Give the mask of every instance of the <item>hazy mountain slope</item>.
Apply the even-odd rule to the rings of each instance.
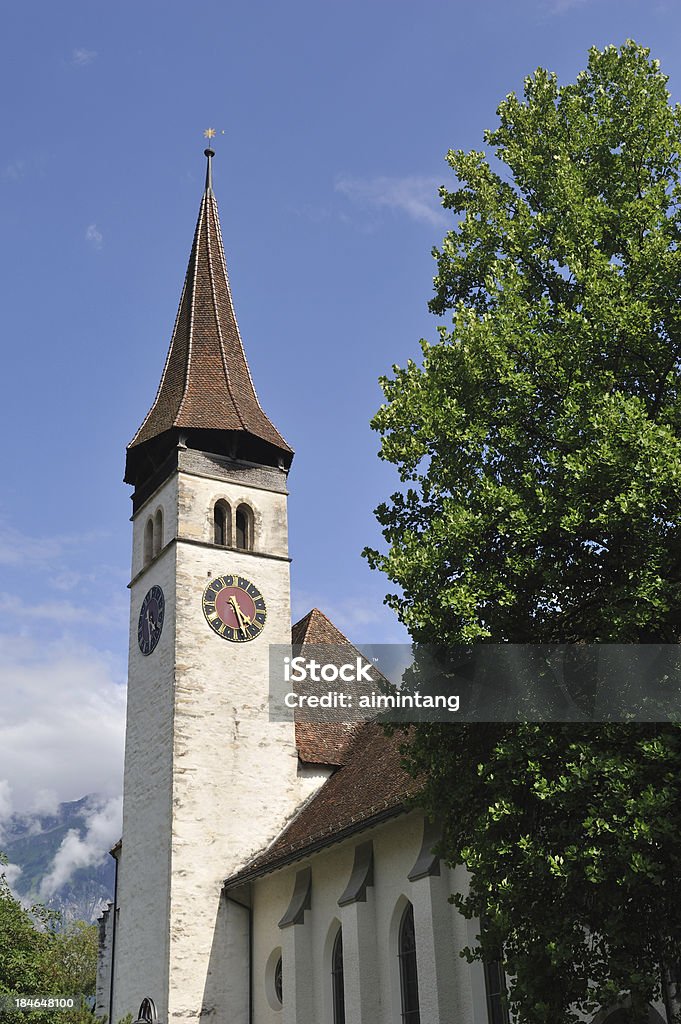
[[[108,854],[107,834],[92,836],[91,821],[107,802],[92,794],[76,801],[59,804],[56,814],[15,815],[3,823],[0,846],[11,864],[21,869],[20,874],[11,868],[8,874],[14,893],[27,903],[39,902],[62,912],[65,921],[78,919],[94,921],[108,900],[113,899],[114,879],[114,861]]]

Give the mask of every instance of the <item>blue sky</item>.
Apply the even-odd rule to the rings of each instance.
[[[499,101],[540,64],[569,82],[585,64],[588,47],[633,39],[650,46],[669,76],[672,95],[681,99],[681,6],[628,0],[481,0],[478,4],[437,0],[301,0],[236,3],[73,0],[57,5],[27,0],[4,10],[0,68],[4,101],[0,168],[3,304],[2,488],[0,494],[0,672],[6,686],[0,737],[0,813],[75,798],[95,789],[115,797],[120,790],[130,537],[128,488],[122,484],[125,448],[154,398],[174,320],[204,179],[203,128],[217,128],[214,176],[235,304],[253,376],[263,406],[297,452],[289,482],[294,614],[319,606],[357,642],[403,640],[404,634],[382,602],[387,586],[359,557],[363,546],[379,542],[371,510],[397,483],[392,468],[380,464],[369,420],[380,403],[378,376],[419,353],[418,338],[435,336],[437,322],[426,310],[435,269],[430,253],[450,224],[436,196],[438,184],[454,184],[443,157],[448,148],[480,148]]]

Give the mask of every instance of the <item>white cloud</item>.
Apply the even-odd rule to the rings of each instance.
[[[56,589],[64,592],[73,590],[85,583],[89,584],[96,582],[97,577],[95,573],[83,573],[68,569],[64,570],[52,575],[50,579],[50,585]]]
[[[86,229],[85,233],[85,237],[88,243],[89,243],[96,249],[101,249],[103,242],[103,236],[95,223],[91,223]]]
[[[103,861],[111,848],[120,836],[122,820],[122,797],[118,796],[103,802],[97,801],[87,808],[84,816],[86,829],[84,837],[75,829],[69,830],[54,858],[50,870],[41,882],[40,895],[42,899],[47,899],[69,881],[75,871],[80,868],[93,866]]]
[[[4,832],[3,823],[7,821],[11,816],[13,812],[12,795],[9,781],[5,779],[0,779],[0,843],[4,837]],[[0,864],[0,871],[2,867]]]
[[[77,48],[72,51],[71,63],[77,66],[85,66],[91,64],[96,59],[98,55],[96,51],[91,50],[84,48]]]
[[[71,638],[51,643],[40,641],[39,636],[0,635],[0,662],[2,666],[3,706],[0,724],[0,778],[5,784],[1,790],[5,806],[10,802],[15,812],[26,813],[43,811],[62,801],[78,799],[87,793],[98,792],[108,797],[120,795],[122,788],[125,700],[125,687],[115,680],[112,660],[92,647]]]
[[[12,888],[21,874],[23,869],[18,865],[9,863],[5,865],[0,865],[0,874],[4,876],[8,885]]]
[[[101,531],[94,531],[78,534],[47,537],[25,534],[10,525],[0,517],[0,566],[20,569],[24,576],[26,569],[37,566],[44,570],[49,567],[49,572],[41,574],[41,579],[46,580],[49,586],[62,593],[85,587],[103,579],[115,578],[117,586],[122,580],[120,568],[104,564],[93,566],[92,557],[88,561],[88,569],[84,572],[72,565],[73,560],[82,558],[84,550],[90,545],[100,550],[105,547],[106,535]],[[7,605],[7,594],[0,593],[0,599]]]
[[[585,4],[594,2],[591,0],[540,0],[539,4],[540,8],[550,15],[561,15],[572,9],[585,6]]]
[[[447,223],[447,218],[439,203],[438,187],[440,183],[434,178],[419,176],[411,176],[399,178],[382,176],[369,179],[346,177],[337,178],[334,189],[353,202],[361,205],[393,209],[407,214],[411,219],[431,226],[444,227]]]
[[[105,606],[94,612],[91,606],[79,606],[67,601],[60,601],[26,602],[14,595],[0,592],[0,614],[6,618],[12,616],[26,623],[30,618],[44,622],[50,622],[62,625],[78,625],[89,627],[96,625],[110,625],[112,621],[112,611],[109,606]]]
[[[4,166],[3,173],[3,178],[10,180],[17,181],[24,177],[26,169],[26,162],[22,159],[17,159]]]
[[[68,545],[75,546],[78,538],[65,538],[61,537],[43,538],[26,535],[4,522],[0,521],[0,565],[17,565],[21,566],[42,565],[53,562],[61,556]]]
[[[0,824],[11,816],[13,808],[10,788],[8,780],[0,779]]]

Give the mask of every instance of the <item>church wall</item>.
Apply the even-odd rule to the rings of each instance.
[[[157,512],[161,509],[163,522],[163,537],[161,549],[177,536],[177,502],[178,476],[174,474],[152,495],[136,513],[133,522],[132,563],[131,578],[133,582],[145,566],[144,547],[144,539],[146,526],[149,519],[155,520]]]
[[[298,1008],[294,1024],[332,1024],[331,979],[331,949],[339,922],[343,927],[346,1015],[349,1024],[399,1024],[401,1016],[397,943],[399,920],[408,899],[414,904],[422,1024],[440,1024],[451,1019],[463,1024],[486,1024],[483,983],[482,1005],[473,1016],[475,971],[457,953],[468,942],[467,923],[446,900],[460,879],[442,865],[440,875],[410,882],[408,876],[418,856],[423,836],[422,816],[417,811],[392,820],[253,882],[253,948],[254,1024],[289,1024],[286,989],[295,983],[309,990],[303,1012]],[[339,908],[338,902],[352,874],[355,846],[371,838],[374,845],[374,884],[366,889],[366,901]],[[297,872],[309,864],[312,870],[311,905],[304,915],[304,923],[281,929],[277,925],[289,906]],[[267,987],[267,964],[276,949],[282,948],[284,1005],[279,1011],[271,1008]],[[307,958],[302,975],[290,958],[303,954]]]
[[[148,516],[161,507],[164,511],[164,529],[173,530],[172,507],[176,499],[177,478],[170,478],[133,520],[133,579],[131,593],[125,769],[124,776],[123,841],[118,883],[118,912],[114,957],[114,1022],[129,1012],[135,1014],[144,996],[155,998],[160,1013],[165,1014],[168,953],[167,924],[170,890],[170,863],[172,812],[172,751],[175,654],[175,606],[173,598],[176,576],[175,545],[167,545],[140,576],[144,531]],[[161,585],[166,599],[165,618],[159,643],[150,656],[143,656],[137,643],[138,614],[145,594],[153,585]]]
[[[221,1003],[219,987],[209,975],[216,960],[215,933],[223,879],[276,836],[301,801],[321,783],[323,776],[304,777],[299,773],[292,723],[271,723],[268,719],[269,643],[290,644],[289,562],[286,556],[285,494],[249,487],[247,482],[232,484],[180,472],[178,494],[176,683],[173,752],[172,892],[170,910],[170,1020],[194,1017],[204,1001],[204,1019]],[[252,581],[261,590],[267,605],[267,620],[262,635],[247,643],[230,642],[215,634],[206,621],[202,605],[203,591],[212,577],[236,573]],[[214,500],[219,497],[247,500],[256,517],[256,551],[248,552],[214,546],[209,540]],[[258,522],[270,523],[263,538],[269,554],[281,552],[281,558],[263,557],[258,553]]]
[[[286,474],[282,471],[234,465],[228,466],[212,466],[206,463],[202,453],[183,453],[182,463],[191,465],[191,471],[179,473],[179,509],[180,531],[182,537],[198,541],[213,542],[213,515],[216,502],[223,498],[231,507],[233,532],[236,510],[241,503],[248,505],[254,512],[254,552],[287,558],[288,554],[288,539]],[[220,471],[219,477],[203,475],[210,469]]]
[[[114,911],[111,901],[103,911],[98,921],[99,940],[97,962],[97,976],[95,1000],[95,1017],[109,1016],[110,1007],[110,995],[112,959]]]

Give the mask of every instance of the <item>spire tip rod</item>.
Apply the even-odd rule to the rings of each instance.
[[[216,133],[215,128],[209,128],[204,131],[204,136],[208,141],[208,147],[203,151],[207,159],[206,181],[205,188],[206,191],[212,191],[212,165],[211,161],[215,154],[214,150],[210,148],[210,144]]]

